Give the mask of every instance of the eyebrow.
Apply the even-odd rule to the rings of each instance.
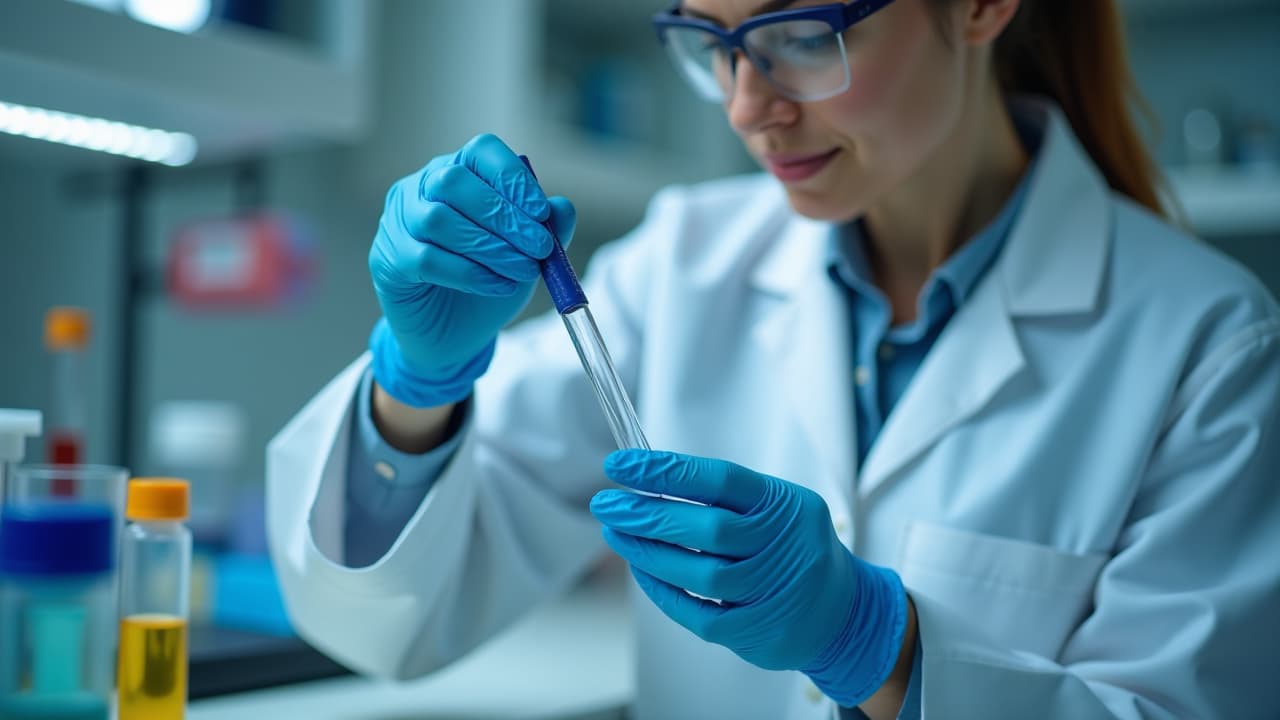
[[[749,17],[775,12],[782,10],[793,4],[797,0],[767,0],[750,13]],[[698,18],[723,25],[719,19],[704,13],[684,7],[684,3],[681,3],[680,12],[685,15]]]

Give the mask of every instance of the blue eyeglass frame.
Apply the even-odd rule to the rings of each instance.
[[[739,50],[748,58],[752,57],[744,42],[745,34],[759,27],[786,21],[801,20],[821,21],[829,25],[835,33],[841,33],[889,4],[894,0],[854,0],[802,8],[777,11],[751,17],[732,30],[726,30],[710,21],[681,14],[682,1],[678,0],[669,10],[653,15],[652,22],[660,43],[667,44],[666,29],[675,27],[700,29],[718,38],[731,57],[734,50]]]

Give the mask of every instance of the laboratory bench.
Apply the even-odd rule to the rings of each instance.
[[[437,720],[466,718],[607,720],[623,718],[634,692],[634,639],[623,577],[612,569],[595,575],[561,599],[543,605],[508,630],[446,668],[421,679],[400,684],[347,674],[318,680],[192,700],[187,715],[188,720],[242,720],[246,718],[329,720]]]

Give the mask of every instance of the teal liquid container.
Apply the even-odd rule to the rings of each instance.
[[[0,511],[0,717],[4,720],[108,720],[113,676],[113,639],[114,618],[112,533],[115,517],[108,506],[68,503],[26,503],[5,505]]]

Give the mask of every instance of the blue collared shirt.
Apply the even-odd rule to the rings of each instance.
[[[1027,183],[1025,177],[1000,212],[985,228],[958,249],[931,274],[918,296],[916,318],[910,323],[892,326],[892,306],[875,282],[867,252],[868,241],[864,224],[857,221],[834,232],[830,252],[829,270],[833,278],[848,291],[853,324],[854,388],[858,461],[861,467],[885,422],[949,320],[970,295],[997,256],[1020,208]]]

